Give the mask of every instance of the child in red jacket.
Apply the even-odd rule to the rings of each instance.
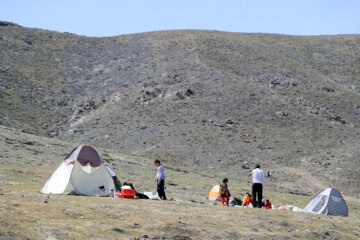
[[[223,180],[223,184],[220,185],[220,191],[222,202],[223,206],[224,205],[224,201],[226,201],[227,206],[229,206],[229,199],[231,195],[228,189],[227,182],[228,184],[228,179],[226,178],[224,179]]]
[[[272,209],[272,205],[269,199],[267,198],[265,201],[265,203],[263,207],[265,209]]]
[[[250,204],[254,205],[253,202],[252,197],[251,199],[251,194],[247,193],[246,194],[243,200],[243,206],[249,206]]]

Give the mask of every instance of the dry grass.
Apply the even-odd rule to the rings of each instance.
[[[155,201],[59,195],[43,195],[38,192],[64,155],[69,151],[74,144],[25,134],[12,129],[1,127],[0,132],[1,139],[0,188],[0,239],[132,239],[148,237],[154,239],[251,239],[287,239],[292,238],[323,239],[359,239],[360,203],[352,198],[347,200],[351,216],[347,218],[315,215],[276,210],[268,210],[225,207],[203,199],[211,185],[218,183],[220,179],[216,179],[203,173],[194,172],[189,169],[174,167],[167,164],[168,187],[167,192],[169,199],[174,197],[175,201]],[[129,156],[99,148],[100,155],[111,161],[122,181],[133,181],[138,191],[155,191],[154,178],[155,170],[151,159]],[[309,200],[308,196],[279,193],[265,187],[266,197],[270,197],[274,205],[292,204],[303,208]],[[234,196],[238,196],[249,190],[249,183],[235,182],[230,180],[230,190]],[[6,144],[5,138],[13,139],[13,144]],[[30,139],[33,145],[23,144]],[[35,149],[38,153],[34,154]]]

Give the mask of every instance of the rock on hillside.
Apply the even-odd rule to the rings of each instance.
[[[249,171],[247,167],[260,162],[264,169],[273,171],[274,178],[268,183],[278,186],[280,190],[302,193],[321,189],[329,185],[337,187],[349,193],[360,193],[359,165],[360,123],[360,35],[347,35],[306,37],[264,34],[246,34],[211,31],[163,31],[102,38],[91,38],[12,25],[0,24],[0,124],[18,128],[26,132],[67,139],[110,148],[130,154],[157,157],[181,165],[195,166],[200,172],[205,171],[219,177],[225,175],[242,180],[249,180]]]

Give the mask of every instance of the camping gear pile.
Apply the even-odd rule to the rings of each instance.
[[[348,208],[345,201],[343,197],[339,191],[333,188],[327,188],[317,195],[311,199],[307,206],[303,209],[293,206],[289,205],[283,206],[278,207],[277,209],[286,210],[297,212],[305,212],[309,213],[326,215],[337,216],[341,216],[348,217]]]
[[[95,149],[89,146],[82,145],[72,150],[69,154],[68,154],[60,165],[49,178],[40,192],[46,194],[57,194],[80,195],[89,196],[112,197],[135,199],[153,199],[157,200],[157,196],[152,196],[152,192],[147,192],[147,195],[136,192],[134,186],[130,183],[124,183],[122,187],[115,173],[109,164],[103,162]]]
[[[123,198],[127,198],[134,199],[135,197],[135,189],[133,189],[129,186],[123,186],[116,196]]]
[[[266,209],[274,209],[291,211],[298,212],[306,212],[310,213],[328,215],[337,216],[341,216],[348,217],[348,208],[344,199],[339,191],[333,188],[327,188],[312,199],[304,209],[295,206],[287,205],[275,207],[271,204],[269,198],[264,201],[266,206],[266,200],[268,200],[269,202],[267,207],[263,207]],[[216,185],[211,188],[207,195],[205,199],[212,201],[221,201],[220,190],[220,185]],[[239,205],[240,200],[235,198],[229,202],[229,205],[237,207],[242,207],[241,202]],[[252,207],[251,203],[248,207]]]

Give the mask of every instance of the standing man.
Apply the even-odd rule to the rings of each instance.
[[[260,165],[256,163],[255,168],[252,172],[252,179],[253,183],[252,188],[252,198],[254,203],[254,207],[262,208],[262,199],[263,185],[262,187],[263,182],[265,179],[264,172],[260,169]],[[256,199],[257,196],[257,201]]]
[[[165,183],[165,175],[164,168],[161,164],[160,160],[156,159],[155,162],[155,166],[157,166],[157,192],[159,197],[163,200],[167,200],[164,189]]]

